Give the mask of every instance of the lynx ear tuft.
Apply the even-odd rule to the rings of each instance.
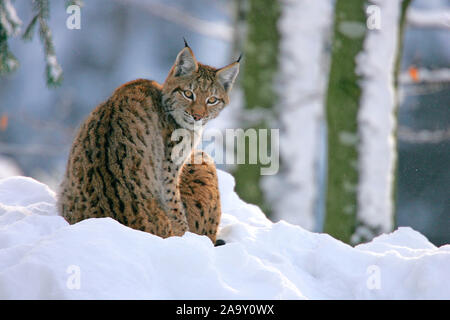
[[[187,46],[181,50],[178,55],[175,62],[174,67],[174,72],[173,74],[175,77],[187,75],[197,71],[198,67],[198,65],[195,57],[191,49]]]
[[[216,75],[217,79],[227,92],[230,92],[234,83],[235,80],[239,72],[239,62],[235,62],[217,71]]]
[[[183,37],[185,47],[189,47],[189,46],[185,38]]]

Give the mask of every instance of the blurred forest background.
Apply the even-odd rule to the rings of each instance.
[[[261,176],[258,169],[263,165],[217,165],[235,175],[237,192],[245,201],[257,204],[274,221],[283,219],[317,232],[326,232],[348,243],[356,244],[399,226],[410,226],[424,234],[436,245],[450,243],[450,2],[446,0],[283,0],[84,0],[81,9],[81,29],[66,28],[66,6],[80,1],[35,0],[25,1],[0,0],[0,178],[18,174],[30,176],[57,189],[64,170],[75,130],[94,107],[109,97],[115,88],[128,81],[139,78],[148,78],[162,83],[186,37],[200,62],[217,67],[226,65],[244,53],[239,81],[234,90],[229,107],[208,126],[215,128],[280,128],[280,172],[272,176]],[[26,27],[35,21],[35,29]]]

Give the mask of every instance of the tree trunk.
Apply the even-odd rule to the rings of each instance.
[[[357,198],[356,192],[358,180],[358,151],[357,146],[358,134],[357,119],[361,90],[358,84],[359,78],[355,71],[357,55],[362,51],[366,30],[366,17],[364,9],[364,2],[359,0],[337,0],[335,4],[334,30],[329,81],[326,103],[326,112],[328,131],[328,170],[327,181],[326,214],[324,226],[324,231],[336,238],[348,243],[355,229],[356,222]]]
[[[336,1],[335,30],[327,105],[328,137],[328,170],[327,215],[325,223],[325,232],[348,243],[355,244],[370,240],[381,233],[392,231],[394,216],[394,203],[393,199],[395,175],[396,148],[395,144],[396,102],[396,82],[401,44],[402,27],[409,1],[405,1],[401,6],[401,0],[372,0],[367,5],[374,5],[379,14],[380,24],[375,29],[366,27],[365,9],[359,1],[340,0]]]
[[[398,36],[398,40],[396,58],[394,70],[394,77],[395,99],[395,114],[394,112],[395,121],[394,136],[396,143],[398,140],[398,131],[397,131],[399,102],[398,92],[400,72],[402,54],[403,54],[404,33],[406,22],[406,14],[412,0],[403,0],[401,7],[401,14],[399,23]],[[397,180],[398,164],[397,153],[394,162],[394,166],[393,173],[394,171],[393,188],[392,197],[394,205],[394,211],[395,209],[395,205],[397,202]],[[395,224],[395,210],[394,212],[394,226]]]
[[[247,39],[244,47],[243,70],[240,84],[244,93],[244,110],[246,114],[241,122],[241,128],[267,128],[267,121],[261,115],[253,123],[252,115],[273,114],[272,109],[277,97],[273,89],[274,77],[278,68],[277,59],[279,35],[277,29],[277,23],[279,15],[279,6],[278,1],[268,0],[247,0],[248,7],[246,19],[247,23]],[[246,163],[238,165],[234,173],[236,180],[236,191],[243,200],[258,205],[267,214],[270,210],[265,200],[260,184],[261,173],[260,172],[261,164],[248,164],[248,149],[246,146]]]
[[[334,7],[332,0],[321,1],[281,1],[281,14],[278,24],[280,34],[279,65],[276,89],[278,97],[276,109],[280,131],[280,140],[279,144],[282,166],[278,174],[264,177],[262,185],[273,210],[272,218],[276,221],[282,220],[299,225],[307,230],[319,232],[323,231],[324,195],[323,191],[325,180],[325,154],[326,148],[325,112],[324,108],[329,69],[329,53],[327,49],[330,45]]]
[[[361,97],[358,117],[359,127],[359,158],[358,207],[356,228],[351,240],[352,244],[370,241],[374,236],[392,231],[394,224],[394,205],[395,167],[397,150],[395,136],[397,103],[396,98],[396,81],[397,73],[396,69],[401,55],[401,28],[409,2],[403,2],[399,0],[372,0],[371,3],[376,5],[380,13],[381,24],[379,30],[369,30],[364,44],[364,51],[358,59],[358,64],[357,68],[363,79],[361,83],[363,93]]]

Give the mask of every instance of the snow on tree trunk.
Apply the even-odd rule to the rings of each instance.
[[[357,72],[363,79],[361,83],[362,91],[358,115],[359,151],[358,165],[359,169],[357,225],[355,232],[352,236],[351,243],[357,243],[370,240],[381,233],[392,231],[394,222],[394,203],[393,199],[396,156],[395,130],[396,126],[396,112],[395,77],[399,70],[395,70],[400,52],[399,26],[403,24],[406,8],[410,1],[405,1],[403,7],[400,0],[373,0],[369,3],[378,6],[381,20],[380,28],[376,30],[368,30],[364,44],[364,50],[357,58]]]
[[[264,177],[263,183],[264,188],[273,208],[273,218],[277,220],[282,219],[299,225],[310,230],[316,230],[318,227],[315,214],[318,195],[318,164],[321,148],[324,123],[324,105],[328,66],[325,51],[325,47],[329,38],[331,29],[333,8],[332,1],[284,1],[281,8],[282,12],[278,26],[281,36],[280,40],[279,71],[277,85],[277,91],[279,99],[276,108],[280,118],[280,141],[281,171],[278,175]]]
[[[337,0],[335,12],[335,32],[327,102],[328,140],[328,170],[327,215],[324,231],[346,242],[354,244],[369,240],[380,233],[392,231],[394,222],[394,195],[394,178],[396,155],[395,141],[396,121],[396,80],[401,50],[400,36],[409,1],[393,0],[370,0],[365,8],[362,2],[355,0]]]

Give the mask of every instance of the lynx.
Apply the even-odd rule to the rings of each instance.
[[[192,51],[185,41],[185,46],[179,53],[163,85],[151,80],[140,79],[129,82],[117,88],[109,99],[95,108],[81,126],[72,145],[64,178],[58,196],[58,208],[62,216],[71,224],[89,218],[110,217],[129,227],[154,234],[161,237],[180,236],[187,231],[208,236],[214,244],[221,215],[221,208],[216,169],[213,161],[207,154],[193,147],[181,162],[173,160],[172,151],[178,142],[171,139],[174,130],[183,129],[195,135],[195,126],[202,126],[217,116],[229,102],[229,94],[239,71],[239,60],[219,69],[198,63]],[[191,161],[195,155],[201,161]]]

